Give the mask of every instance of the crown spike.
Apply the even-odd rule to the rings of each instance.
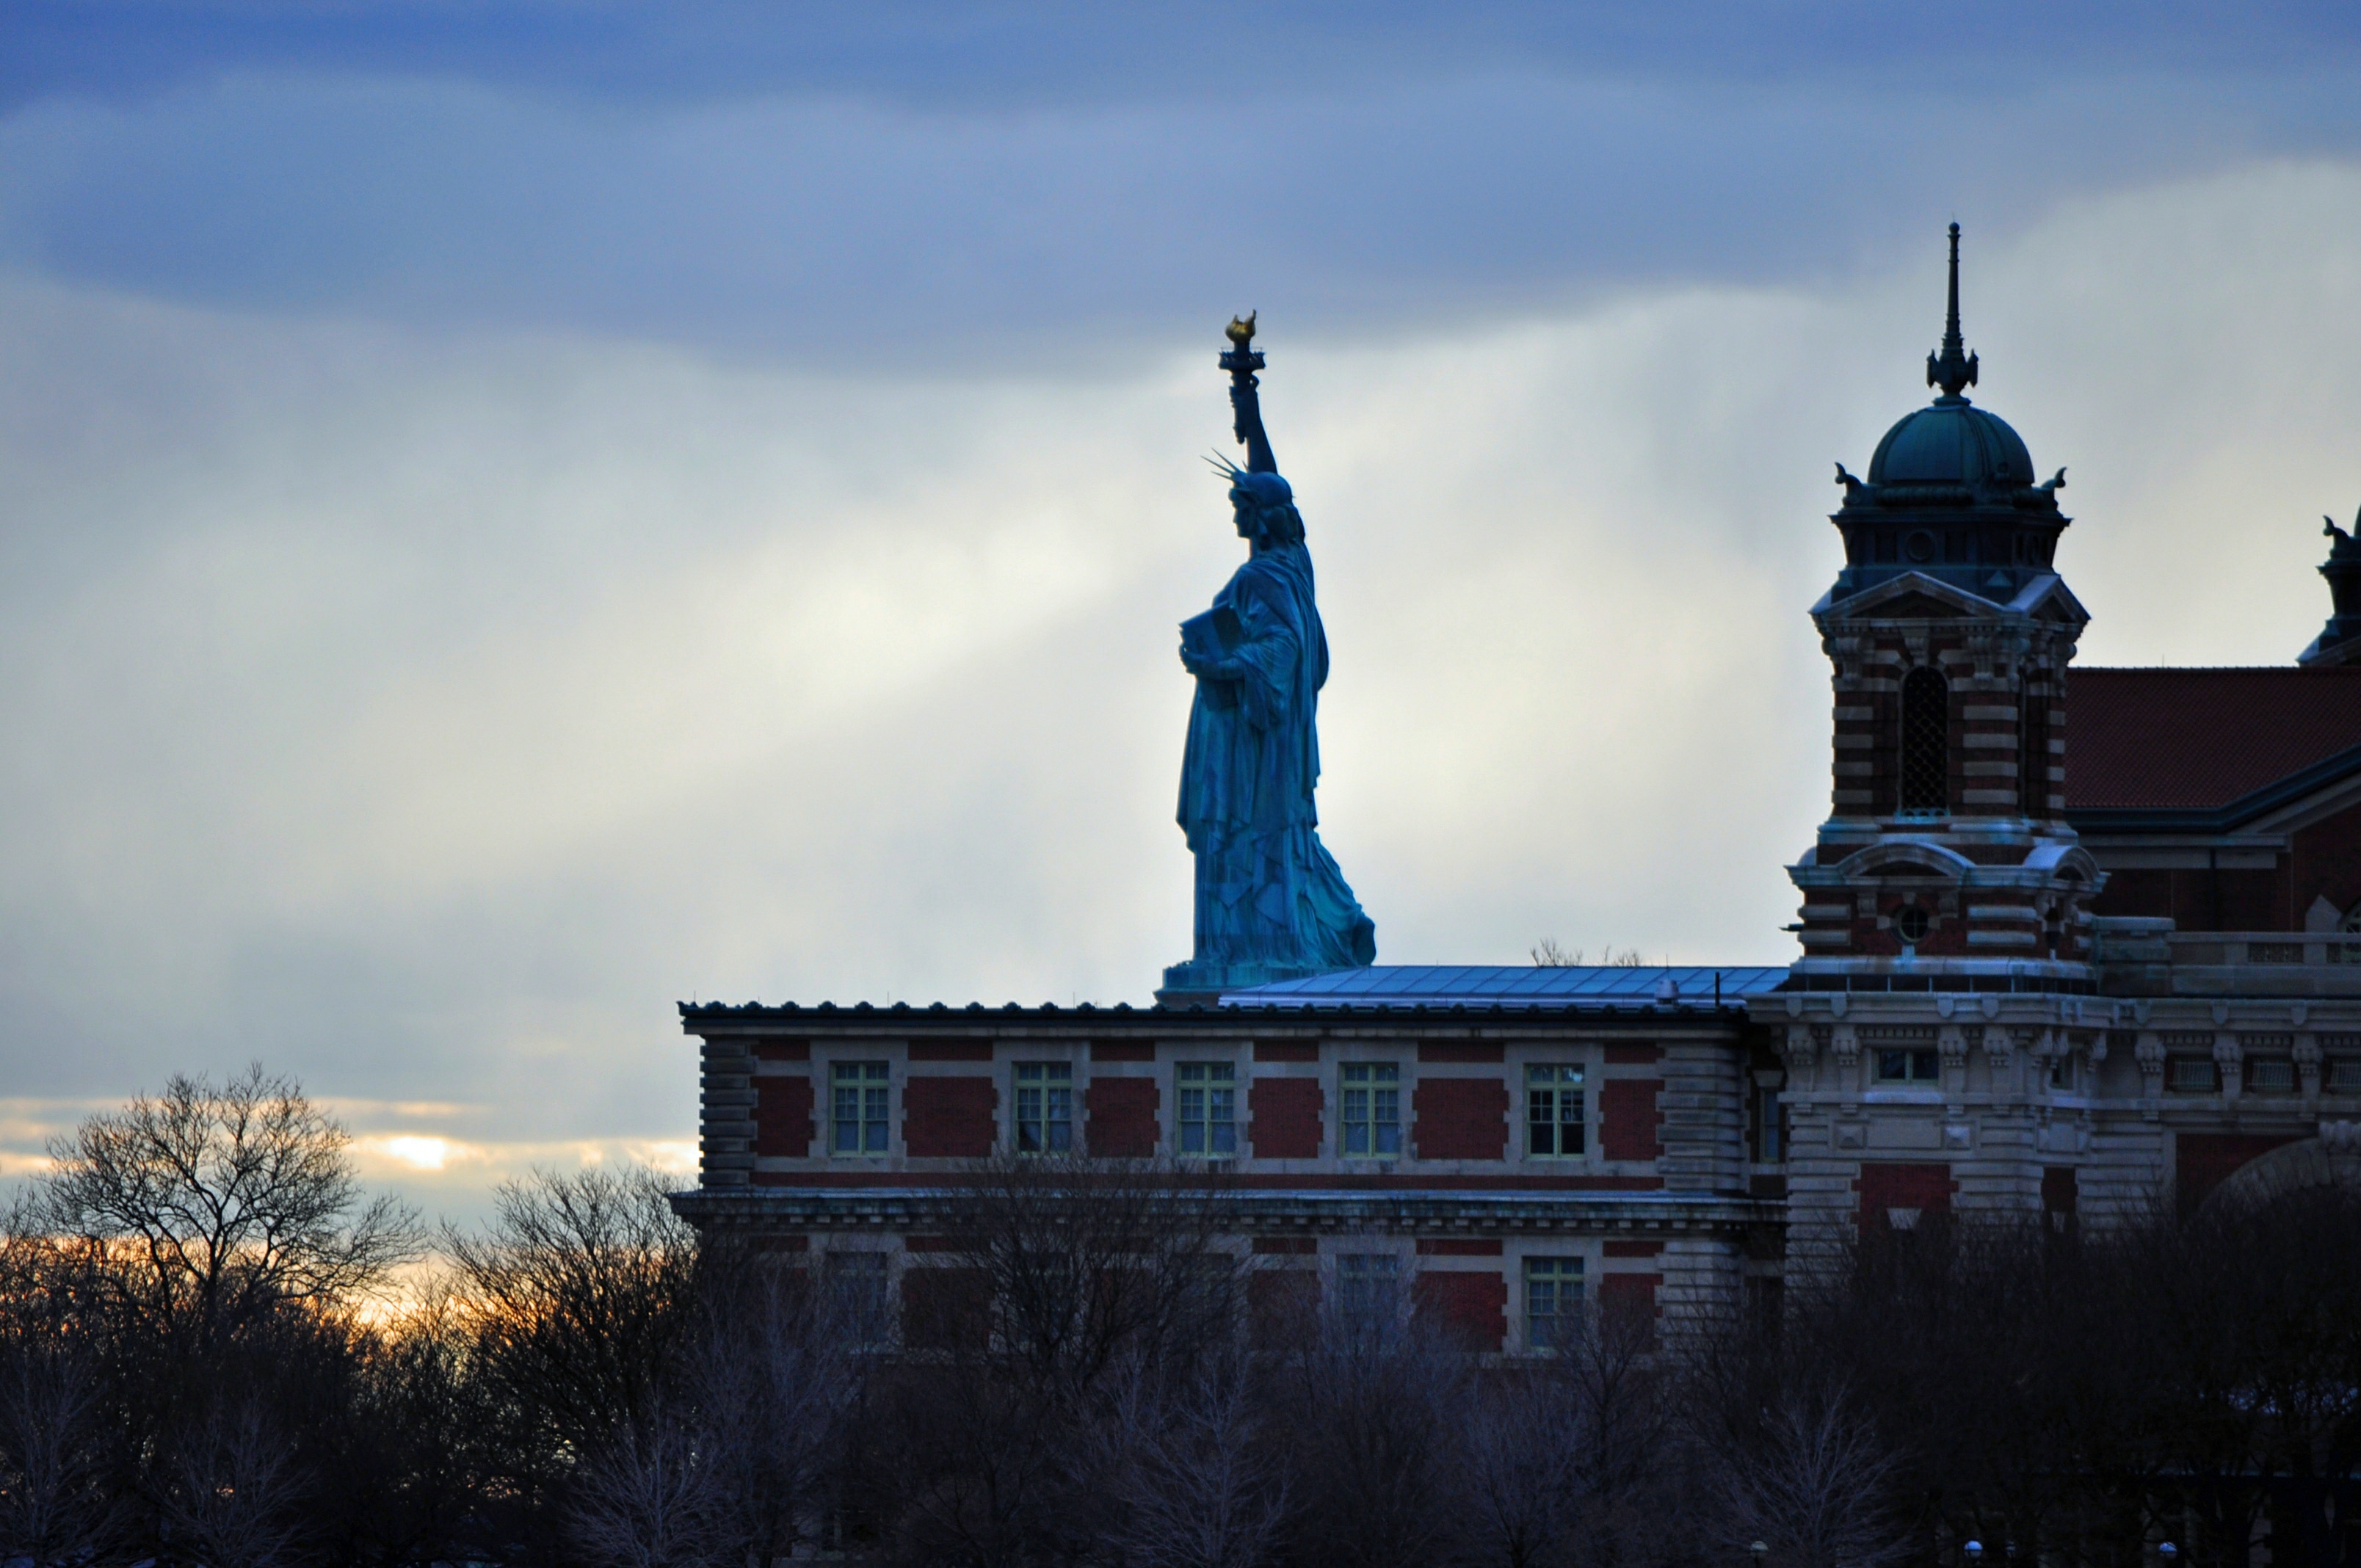
[[[1954,221],[1949,227],[1949,253],[1946,329],[1939,355],[1931,352],[1927,357],[1927,384],[1940,388],[1945,398],[1960,399],[1963,388],[1978,384],[1978,356],[1965,352],[1959,302],[1959,258],[1960,225]]]

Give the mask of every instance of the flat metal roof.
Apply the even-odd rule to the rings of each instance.
[[[1755,966],[1371,966],[1224,992],[1220,1005],[1256,1008],[1344,1006],[1409,1008],[1489,1007],[1546,1009],[1643,1006],[1661,1003],[1689,1006],[1734,1005],[1752,995],[1773,990],[1789,977],[1788,968]]]

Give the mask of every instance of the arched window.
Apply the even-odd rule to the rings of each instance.
[[[2028,673],[2024,679],[2020,698],[2019,756],[2019,799],[2022,815],[2039,819],[2049,816],[2049,694],[2040,674]]]
[[[1902,683],[1899,758],[1899,809],[1903,815],[1939,815],[1948,808],[1949,714],[1948,684],[1938,669],[1923,664],[1910,671]]]

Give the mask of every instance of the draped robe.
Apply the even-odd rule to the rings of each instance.
[[[1218,983],[1240,985],[1370,964],[1375,957],[1374,927],[1318,838],[1313,792],[1320,773],[1315,707],[1328,672],[1328,651],[1314,599],[1312,565],[1307,549],[1299,542],[1259,545],[1213,601],[1235,614],[1242,635],[1215,674],[1200,674],[1184,756],[1178,817],[1196,861],[1196,969]]]

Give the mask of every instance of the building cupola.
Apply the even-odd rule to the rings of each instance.
[[[2066,673],[2087,614],[2053,569],[2054,544],[2068,521],[2057,505],[2064,474],[2036,486],[2027,445],[2007,423],[1968,401],[1981,368],[1960,330],[1958,225],[1950,225],[1946,335],[1926,368],[1938,397],[1890,428],[1861,479],[1837,466],[1846,500],[1832,519],[1846,539],[1847,566],[1812,612],[1832,667],[1831,816],[1791,874],[1804,895],[1796,981],[1803,989],[2087,990],[2082,924],[2103,877],[2063,818]]]
[[[1949,225],[1949,313],[1941,349],[1927,356],[1927,379],[1940,393],[1930,405],[1906,415],[1887,432],[1873,452],[1864,481],[1838,465],[1837,481],[1846,489],[1843,506],[1831,519],[1844,535],[1847,564],[1835,592],[1841,598],[1907,572],[1924,573],[1990,599],[2008,600],[2030,580],[2050,571],[2057,537],[2070,521],[2059,511],[2056,493],[2064,487],[2064,470],[2038,486],[2027,444],[2005,421],[1972,404],[1963,391],[1979,381],[1980,359],[1965,350],[1959,309],[1959,225]]]

